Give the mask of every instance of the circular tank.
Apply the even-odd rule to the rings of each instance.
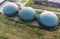
[[[18,12],[18,6],[16,4],[12,3],[5,5],[2,11],[3,11],[3,15],[8,16],[6,17],[11,17],[15,16]]]
[[[20,19],[25,22],[29,22],[33,20],[35,16],[35,12],[36,13],[31,7],[26,7],[19,11],[19,15],[18,13]]]
[[[39,19],[39,24],[40,22],[43,26],[44,24],[44,27],[56,27],[57,26],[59,22],[57,21],[59,21],[58,18],[54,13],[55,12],[46,11],[41,14],[40,15],[38,21]]]

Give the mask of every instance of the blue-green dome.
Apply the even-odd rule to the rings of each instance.
[[[12,17],[16,15],[18,11],[18,8],[16,4],[12,3],[9,3],[11,4],[7,4],[5,7],[4,5],[3,11],[3,15],[4,15],[8,17]]]
[[[59,22],[58,17],[52,12],[46,11],[42,13],[39,17],[39,22],[46,27],[54,27],[58,25],[58,20]]]
[[[26,7],[21,10],[20,11],[18,15],[19,15],[20,19],[24,21],[25,22],[32,21],[34,19],[35,15],[35,11],[30,7]]]

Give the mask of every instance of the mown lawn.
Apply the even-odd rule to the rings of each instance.
[[[31,6],[33,1],[34,0],[29,0],[26,5],[27,6]]]
[[[60,12],[60,9],[52,7],[43,6],[41,5],[33,4],[33,0],[29,0],[27,4],[25,5],[36,9],[39,9],[47,10],[51,11]]]
[[[23,3],[27,1],[25,0],[20,1]]]
[[[16,22],[13,20],[4,18],[0,13],[0,39],[60,39],[60,26],[58,26],[58,28],[54,31],[50,31],[44,30],[36,26],[30,24],[28,25],[24,23],[20,23]],[[60,17],[59,14],[58,16]]]
[[[39,5],[34,4],[30,7],[37,9],[49,10],[49,11],[60,12],[60,10],[57,8],[50,7]]]

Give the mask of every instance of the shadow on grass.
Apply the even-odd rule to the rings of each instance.
[[[4,37],[0,37],[0,39],[9,39],[5,37]]]

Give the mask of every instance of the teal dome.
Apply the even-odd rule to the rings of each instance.
[[[8,17],[12,17],[16,15],[18,11],[18,6],[16,4],[12,3],[5,5],[3,9],[3,15],[7,16]]]
[[[55,12],[46,11],[44,12],[40,15],[38,20],[39,20],[40,23],[46,27],[56,27],[57,26],[59,22],[57,21],[59,21],[58,18],[54,13]]]
[[[25,22],[28,22],[33,20],[35,16],[35,12],[36,13],[31,7],[26,7],[21,10],[20,11],[18,15],[19,15],[19,18]]]

